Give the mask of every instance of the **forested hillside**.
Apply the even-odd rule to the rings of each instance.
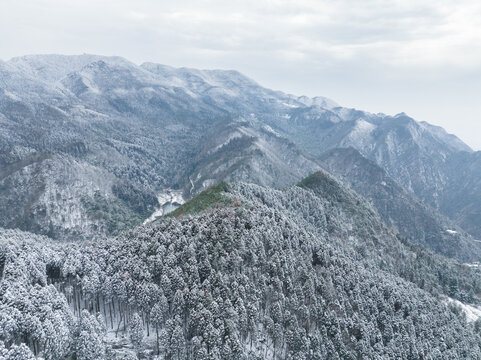
[[[418,200],[413,194],[407,191],[389,176],[386,171],[372,161],[365,158],[355,148],[341,148],[330,150],[322,154],[319,159],[323,168],[335,176],[370,202],[380,215],[385,223],[395,227],[399,232],[412,242],[427,247],[440,254],[466,262],[475,262],[480,260],[481,254],[481,244],[447,218],[434,209]]]
[[[119,57],[41,55],[0,61],[0,359],[92,360],[166,359],[298,360],[335,359],[481,359],[481,297],[480,242],[469,235],[480,235],[480,156],[452,134],[403,114],[392,116],[344,108],[328,99],[291,95],[267,89],[236,71],[181,69],[150,63],[137,65]]]
[[[193,69],[178,69],[152,64],[137,65],[121,58],[90,55],[70,56],[45,55],[23,57],[0,63],[0,175],[0,227],[18,228],[58,239],[78,240],[105,237],[140,224],[159,206],[155,196],[169,189],[183,190],[186,200],[220,180],[250,181],[269,186],[286,186],[294,183],[320,167],[311,158],[286,139],[267,127],[255,116],[255,112],[269,113],[273,107],[288,108],[287,103],[298,102],[295,98],[263,88],[248,78],[234,71],[201,71]]]
[[[326,174],[319,173],[304,180],[298,186],[279,191],[248,184],[225,184],[200,195],[169,216],[125,233],[115,239],[77,243],[53,243],[49,239],[14,230],[2,230],[0,261],[1,291],[0,338],[3,343],[1,351],[9,358],[26,359],[36,354],[48,359],[99,359],[151,358],[170,359],[354,359],[362,358],[405,359],[460,359],[481,357],[481,344],[478,322],[468,323],[462,309],[449,304],[448,297],[476,305],[480,296],[479,271],[460,265],[403,241],[391,230],[385,227],[367,203]]]
[[[480,156],[457,138],[440,128],[413,119],[403,113],[393,116],[345,108],[326,98],[291,95],[265,88],[236,71],[186,69],[148,63],[137,65],[123,58],[92,55],[69,56],[53,55],[34,55],[15,58],[0,64],[0,226],[25,230],[58,239],[78,240],[110,236],[143,223],[160,205],[156,199],[167,190],[183,190],[185,201],[212,185],[224,180],[253,182],[263,186],[282,187],[294,184],[321,167],[315,157],[329,149],[352,146],[378,165],[412,197],[438,210],[476,238],[481,234],[479,190]],[[436,247],[437,238],[427,241]]]

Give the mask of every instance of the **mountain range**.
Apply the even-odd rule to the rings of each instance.
[[[151,63],[137,65],[123,58],[92,55],[31,55],[0,62],[0,325],[0,358],[99,359],[161,358],[166,359],[293,359],[358,358],[448,359],[481,357],[481,321],[477,321],[481,299],[478,264],[481,259],[481,154],[441,128],[415,120],[403,113],[392,116],[343,107],[328,98],[297,96],[268,89],[236,71],[177,68]]]
[[[57,237],[79,237],[113,233],[139,223],[157,206],[155,195],[167,188],[183,189],[185,199],[222,180],[239,180],[277,187],[286,186],[319,169],[318,156],[329,149],[352,147],[384,169],[391,178],[421,202],[444,215],[473,236],[480,237],[481,217],[479,184],[480,156],[457,138],[438,127],[416,121],[404,114],[389,116],[345,108],[326,98],[298,97],[266,89],[236,71],[205,71],[171,67],[148,63],[138,66],[122,58],[87,55],[76,56],[41,55],[16,58],[0,64],[1,80],[0,122],[2,133],[0,177],[3,191],[2,226],[16,227]],[[139,196],[146,200],[140,208],[133,204]],[[55,167],[64,168],[62,179],[54,179],[60,172]],[[51,205],[53,198],[64,205],[59,208]],[[99,209],[95,216],[89,216],[89,208]],[[116,209],[118,216],[112,218],[110,209]],[[24,201],[15,201],[19,195]]]

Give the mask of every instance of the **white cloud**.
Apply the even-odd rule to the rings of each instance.
[[[395,66],[476,66],[481,60],[481,2],[466,0],[454,1],[369,0],[311,1],[307,0],[289,1],[267,0],[235,2],[223,1],[181,1],[169,2],[148,0],[132,1],[123,0],[113,1],[26,0],[22,1],[3,0],[0,18],[2,34],[11,33],[9,43],[0,50],[0,56],[7,57],[43,47],[52,48],[52,44],[74,51],[75,45],[66,42],[71,38],[84,39],[77,46],[98,48],[117,33],[121,37],[125,31],[137,31],[139,38],[143,34],[150,37],[156,47],[164,47],[166,37],[176,44],[175,48],[190,47],[194,41],[196,46],[212,51],[213,56],[225,48],[234,47],[245,52],[259,52],[259,44],[267,51],[275,50],[280,53],[297,54],[289,57],[292,61],[315,59],[320,56],[345,59],[358,57]],[[128,53],[130,44],[126,43],[116,49],[120,53]],[[40,30],[40,34],[32,34],[30,44],[27,36],[33,29]],[[96,32],[96,38],[88,37]]]
[[[444,114],[453,114],[457,108],[472,109],[462,116],[474,124],[474,112],[481,113],[481,104],[476,108],[465,105],[466,99],[478,97],[481,79],[481,2],[477,0],[254,0],[235,1],[217,0],[185,0],[167,1],[144,0],[0,0],[0,59],[31,53],[81,53],[85,52],[124,56],[136,62],[151,61],[181,66],[234,68],[247,73],[266,85],[292,92],[331,96],[342,102],[375,111],[392,112],[406,111],[414,115],[421,114],[423,119],[447,126],[455,123]],[[445,109],[429,119],[429,107]],[[467,124],[455,125],[451,129],[469,129]],[[437,98],[450,98],[449,102],[438,102]],[[466,130],[466,138],[472,135],[473,131]],[[422,103],[419,98],[432,99]],[[475,145],[481,148],[481,139]]]

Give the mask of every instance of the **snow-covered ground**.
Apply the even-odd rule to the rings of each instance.
[[[453,303],[461,308],[466,315],[466,318],[468,322],[473,322],[477,320],[477,319],[481,317],[481,309],[477,307],[470,305],[465,304],[455,299],[447,297],[447,302],[449,303]]]
[[[366,144],[367,142],[372,141],[371,135],[377,126],[361,118],[356,120],[356,124],[346,138],[347,143],[357,143],[362,144],[362,143]]]
[[[165,190],[157,195],[157,198],[160,205],[152,214],[149,218],[144,221],[144,225],[149,223],[160,217],[169,213],[173,211],[178,207],[184,203],[184,200],[182,194],[182,190],[165,189]]]
[[[299,106],[294,104],[289,104],[285,102],[282,103],[282,104],[287,107],[292,108],[299,108]]]
[[[474,263],[465,263],[463,264],[469,267],[479,268],[481,265],[480,263],[476,262]]]

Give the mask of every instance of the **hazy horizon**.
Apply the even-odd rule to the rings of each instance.
[[[341,105],[378,113],[394,114],[404,112],[417,120],[441,126],[477,150],[481,150],[481,124],[478,120],[481,107],[478,97],[481,92],[481,3],[469,0],[440,2],[391,1],[389,5],[379,0],[370,0],[362,3],[346,0],[337,2],[304,0],[293,2],[277,0],[247,1],[236,5],[219,1],[179,1],[171,4],[142,0],[133,5],[126,0],[97,2],[89,0],[83,2],[48,0],[18,2],[7,0],[0,5],[0,29],[4,35],[0,58],[6,60],[16,56],[41,53],[74,54],[89,53],[121,56],[136,63],[153,62],[179,67],[235,69],[266,87],[298,95],[329,97]]]

